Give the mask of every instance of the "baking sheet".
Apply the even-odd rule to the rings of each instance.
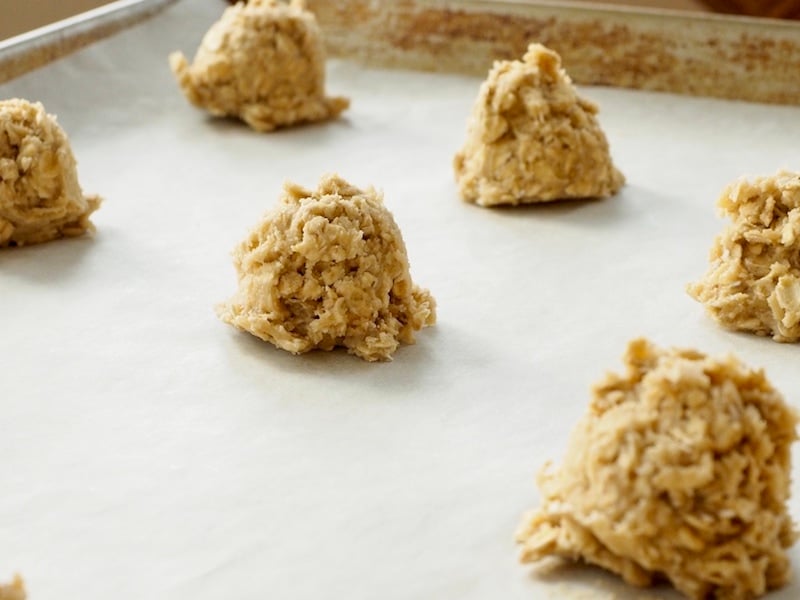
[[[307,0],[325,33],[329,51],[335,56],[354,58],[374,67],[398,67],[481,76],[493,60],[520,57],[533,38],[559,53],[573,80],[580,84],[613,86],[721,98],[795,105],[800,105],[800,22],[726,15],[701,15],[684,11],[581,3],[568,0],[404,0],[400,2],[373,0]]]
[[[85,191],[103,195],[96,236],[0,252],[0,327],[7,352],[0,361],[0,406],[5,420],[0,442],[0,570],[25,574],[33,599],[251,599],[564,598],[587,589],[591,598],[678,598],[672,591],[635,591],[595,569],[573,569],[543,577],[517,564],[513,535],[523,513],[539,500],[532,478],[544,460],[561,457],[567,434],[588,403],[590,384],[619,363],[627,340],[643,334],[664,345],[688,345],[713,353],[735,352],[752,365],[761,366],[794,406],[800,405],[796,346],[722,331],[684,291],[685,284],[704,273],[710,243],[722,226],[713,205],[722,186],[742,174],[770,174],[782,166],[798,168],[799,109],[598,88],[582,89],[601,106],[600,119],[628,184],[615,199],[489,211],[459,201],[449,163],[461,142],[480,78],[368,69],[340,61],[329,64],[329,91],[350,95],[354,104],[344,120],[261,136],[232,121],[213,120],[186,104],[171,77],[165,56],[174,48],[192,52],[221,7],[216,1],[184,1],[149,22],[1,87],[0,96],[43,101],[70,134]],[[211,308],[235,290],[229,251],[274,203],[285,178],[311,186],[326,171],[337,171],[355,184],[380,186],[405,236],[415,281],[430,288],[439,302],[439,322],[385,364],[369,364],[340,352],[292,356],[218,322]],[[795,583],[771,598],[796,598],[800,587]],[[800,491],[795,484],[791,512],[800,517]],[[800,550],[791,551],[793,564],[800,569]]]

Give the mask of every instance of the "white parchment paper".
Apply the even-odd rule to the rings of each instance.
[[[104,196],[95,236],[0,252],[0,406],[3,423],[0,438],[0,576],[23,572],[34,600],[235,599],[502,599],[563,598],[588,589],[592,598],[675,598],[671,591],[637,592],[597,570],[577,568],[542,577],[517,564],[513,535],[523,512],[539,501],[532,478],[545,460],[561,457],[568,433],[589,402],[589,387],[605,370],[617,368],[627,340],[643,334],[664,345],[691,346],[712,353],[735,352],[752,365],[763,367],[792,404],[800,407],[798,347],[720,330],[684,292],[685,284],[703,274],[712,238],[722,229],[713,204],[724,185],[739,176],[799,167],[800,110],[608,89],[584,89],[598,104],[616,161],[629,183],[614,199],[492,211],[460,202],[450,166],[480,81],[465,77],[363,69],[351,63],[329,64],[329,91],[351,96],[353,108],[339,121],[262,136],[237,123],[210,119],[183,100],[166,64],[170,50],[193,51],[224,5],[214,0],[185,1],[154,20],[0,88],[0,96],[42,100],[71,136],[84,190]],[[405,236],[415,281],[431,289],[439,304],[439,322],[385,364],[369,364],[340,352],[293,356],[218,322],[211,307],[235,290],[230,250],[274,203],[286,178],[312,187],[326,171],[337,171],[355,184],[380,186]],[[797,583],[773,598],[798,598]],[[800,494],[796,488],[791,511],[800,518]]]

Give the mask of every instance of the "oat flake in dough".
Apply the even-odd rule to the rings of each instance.
[[[84,195],[78,182],[76,162],[67,137],[54,116],[46,113],[42,104],[19,99],[0,101],[0,247],[29,245],[65,237],[78,236],[95,229],[88,218],[100,205],[100,197]]]
[[[782,171],[773,176],[739,180],[726,188],[718,202],[721,211],[733,221],[715,241],[711,253],[711,266],[704,279],[687,287],[690,295],[704,304],[713,318],[726,327],[772,337],[779,342],[796,342],[800,340],[800,174]]]
[[[220,20],[211,27],[203,39],[192,64],[179,52],[170,55],[170,64],[182,90],[191,103],[217,116],[232,116],[240,118],[255,130],[265,132],[281,127],[335,118],[349,106],[349,99],[325,96],[325,54],[320,31],[313,14],[305,9],[303,0],[292,0],[289,4],[276,0],[250,0],[227,8]]]
[[[233,253],[239,281],[238,291],[230,301],[217,309],[222,320],[292,353],[303,353],[314,349],[329,350],[339,346],[368,361],[389,360],[400,343],[414,343],[414,331],[435,324],[435,302],[429,292],[414,285],[411,280],[406,250],[400,231],[378,192],[371,188],[360,190],[335,175],[324,176],[315,192],[293,184],[286,185],[278,207],[267,215]]]
[[[26,600],[27,596],[22,578],[18,574],[11,583],[6,585],[0,585],[0,600]]]
[[[469,121],[466,144],[453,160],[456,178],[463,199],[484,206],[543,202],[561,199],[607,197],[617,192],[624,182],[624,177],[612,164],[607,140],[596,119],[597,106],[579,96],[563,68],[558,54],[539,44],[532,44],[521,61],[497,61],[481,88]]]
[[[685,595],[696,600],[711,598],[732,600],[753,598],[786,584],[790,577],[790,566],[786,551],[797,537],[786,506],[790,491],[790,447],[796,436],[797,417],[760,371],[751,370],[732,357],[712,358],[692,350],[661,350],[641,338],[630,343],[625,356],[626,374],[609,374],[595,386],[588,412],[574,430],[561,468],[545,467],[538,479],[543,504],[527,516],[518,536],[524,562],[534,562],[551,555],[593,563],[616,573],[635,586],[647,586],[664,577]]]

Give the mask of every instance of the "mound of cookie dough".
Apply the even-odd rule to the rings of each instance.
[[[0,101],[0,247],[29,245],[66,237],[77,236],[94,229],[89,217],[101,204],[98,196],[84,196],[78,182],[76,162],[67,137],[54,116],[47,114],[41,104],[19,99]]]
[[[524,562],[534,562],[551,555],[595,564],[621,575],[628,583],[643,587],[664,578],[690,599],[750,599],[782,586],[790,579],[790,566],[786,551],[797,538],[786,505],[790,492],[790,445],[795,441],[797,417],[761,372],[749,369],[733,357],[711,358],[692,350],[661,350],[641,338],[630,343],[624,359],[628,371],[624,375],[610,374],[595,387],[589,410],[573,432],[562,467],[555,469],[548,464],[539,477],[543,505],[528,515],[518,535]]]
[[[779,342],[796,342],[800,340],[800,174],[781,171],[774,176],[738,181],[727,187],[718,202],[721,211],[733,221],[715,241],[710,255],[711,267],[701,281],[688,286],[689,294],[704,304],[713,318],[726,327],[772,337]]]
[[[292,184],[286,184],[279,206],[268,214],[235,251],[234,256],[239,283],[238,291],[232,299],[217,310],[222,320],[292,353],[303,353],[314,349],[329,350],[339,346],[368,361],[389,360],[401,342],[414,343],[414,331],[435,324],[435,302],[429,292],[414,285],[411,280],[406,250],[399,228],[377,192],[371,188],[360,190],[337,176],[324,176],[315,192]]]
[[[522,61],[497,61],[483,84],[469,121],[466,144],[454,159],[455,176],[463,199],[483,206],[534,203],[563,199],[607,197],[617,192],[624,182],[624,177],[612,164],[607,140],[596,119],[598,108],[592,103],[578,96],[556,53],[539,44],[531,44]]]
[[[4,585],[0,585],[0,600],[26,600],[26,594],[23,579],[17,574],[11,584]]]
[[[281,127],[335,118],[349,106],[349,99],[325,96],[325,54],[320,32],[313,14],[305,10],[303,0],[293,0],[288,4],[275,0],[250,0],[227,8],[220,20],[211,27],[203,39],[191,66],[183,55],[177,51],[170,56],[170,64],[182,90],[191,103],[208,111],[213,115],[238,117],[255,130],[265,132]]]

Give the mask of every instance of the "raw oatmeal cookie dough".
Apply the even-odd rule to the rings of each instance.
[[[718,202],[721,211],[733,221],[715,241],[710,255],[711,265],[704,279],[687,287],[690,295],[704,304],[713,318],[726,327],[772,337],[779,342],[796,342],[800,340],[800,174],[781,171],[774,176],[739,180],[726,188]]]
[[[624,177],[612,164],[607,140],[596,119],[598,108],[592,103],[578,96],[556,53],[539,44],[531,44],[522,61],[497,61],[481,88],[469,122],[466,143],[454,160],[456,179],[463,199],[484,206],[543,202],[562,199],[607,197],[617,192],[624,183]]]
[[[26,600],[26,593],[24,583],[22,579],[19,575],[16,575],[11,583],[6,585],[0,584],[0,600]]]
[[[222,320],[292,353],[303,353],[314,349],[329,350],[339,346],[368,361],[389,360],[401,342],[414,343],[414,331],[435,324],[435,302],[429,292],[412,284],[406,250],[400,231],[391,214],[383,204],[382,196],[372,188],[361,190],[334,175],[324,176],[315,192],[293,184],[286,184],[278,207],[269,213],[233,253],[239,281],[238,291],[231,300],[217,309]]]
[[[797,416],[765,378],[763,371],[749,369],[733,357],[711,358],[692,350],[661,350],[641,338],[630,343],[624,359],[628,371],[624,375],[608,374],[595,388],[589,409],[572,434],[563,465],[558,470],[547,464],[538,479],[543,504],[527,516],[518,536],[524,562],[538,561],[549,555],[595,564],[621,575],[630,585],[647,586],[664,577],[690,599],[751,599],[786,584],[790,577],[790,566],[786,551],[797,538],[786,505],[790,492],[790,447],[796,437]]]
[[[304,0],[291,0],[289,4],[276,0],[250,0],[227,8],[220,20],[211,27],[203,39],[192,64],[178,51],[170,56],[170,64],[182,90],[191,103],[208,111],[213,115],[238,117],[255,130],[265,132],[281,127],[335,118],[349,106],[349,99],[325,96],[325,57],[321,34],[313,14],[304,9]]]
[[[101,204],[98,196],[84,196],[78,181],[76,163],[67,137],[54,116],[47,114],[41,104],[19,99],[0,101],[0,247],[29,245],[48,241],[63,237],[76,236],[95,229],[88,218]]]

